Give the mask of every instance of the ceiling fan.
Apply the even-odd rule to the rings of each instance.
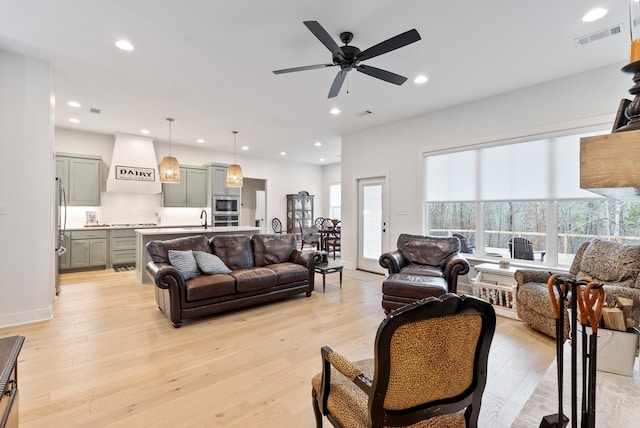
[[[323,68],[336,66],[340,66],[341,70],[337,74],[329,91],[328,98],[333,98],[339,93],[347,73],[353,69],[373,77],[401,86],[408,78],[379,68],[360,64],[360,62],[394,50],[415,42],[421,39],[419,33],[414,29],[405,32],[395,36],[362,51],[358,48],[349,44],[353,38],[353,34],[349,32],[340,33],[340,38],[344,45],[340,47],[317,21],[304,21],[304,23],[317,39],[327,47],[332,54],[332,63],[304,66],[277,70],[273,70],[273,74],[279,74]]]

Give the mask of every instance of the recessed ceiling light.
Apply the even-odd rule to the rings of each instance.
[[[126,51],[132,51],[134,50],[134,46],[128,41],[124,39],[123,39],[116,41],[115,44],[119,49]]]
[[[340,114],[340,110],[336,107],[335,107],[330,110],[330,112],[331,114],[336,115]]]
[[[67,104],[72,107],[77,108],[81,107],[81,104],[76,101],[69,101]]]
[[[414,80],[415,83],[418,84],[422,84],[427,82],[428,81],[428,77],[424,75],[418,75]]]
[[[324,158],[320,158],[319,160],[320,162],[324,162],[326,160]]]
[[[197,139],[196,142],[201,144],[206,142],[205,141],[204,139],[203,139]]]
[[[600,8],[591,9],[588,13],[583,16],[582,21],[585,22],[592,22],[597,20],[603,17],[608,13],[607,9]]]
[[[248,151],[249,149],[249,147],[247,146],[242,146],[241,149],[245,151]]]
[[[318,141],[318,143],[317,141],[314,145],[317,147],[323,146],[322,145],[322,143]]]
[[[74,123],[80,123],[79,119],[75,118],[71,118],[70,117],[69,122]]]
[[[143,134],[148,135],[146,134],[150,134],[150,131],[146,129],[142,129],[140,132]]]
[[[285,156],[286,154],[286,152],[282,151],[284,152],[280,152],[281,157],[282,156]]]

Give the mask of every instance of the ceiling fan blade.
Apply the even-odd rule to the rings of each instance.
[[[413,29],[398,35],[397,35],[378,44],[366,49],[356,56],[356,59],[360,61],[366,60],[394,50],[415,42],[422,39],[416,29]]]
[[[344,59],[343,52],[335,41],[317,21],[304,21],[304,23],[307,27],[314,35],[317,39],[321,41],[332,53],[334,57],[338,57]]]
[[[407,79],[406,77],[378,68],[364,65],[360,65],[356,67],[358,71],[373,77],[392,83],[398,85],[402,85]]]
[[[334,64],[316,64],[318,65],[313,65],[297,67],[284,69],[276,70],[273,71],[274,74],[280,74],[308,70],[317,69],[335,66]]]
[[[342,71],[338,72],[329,91],[328,98],[332,98],[337,96],[340,91],[341,88],[348,71],[342,70],[340,70]]]

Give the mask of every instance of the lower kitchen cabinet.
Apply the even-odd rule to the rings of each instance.
[[[114,229],[110,231],[110,266],[130,265],[134,265],[136,256],[136,234],[134,229]]]
[[[93,231],[71,231],[70,264],[70,269],[100,266],[106,266],[107,262],[107,230],[97,230]]]

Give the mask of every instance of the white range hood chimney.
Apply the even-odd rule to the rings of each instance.
[[[159,179],[158,167],[152,139],[135,135],[121,134],[116,134],[114,148],[106,183],[106,191],[111,192],[142,193],[161,193],[162,189]]]

